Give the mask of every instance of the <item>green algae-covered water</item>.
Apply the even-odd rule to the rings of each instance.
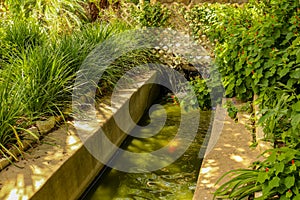
[[[198,130],[198,133],[186,152],[178,159],[173,163],[159,170],[146,173],[128,173],[112,169],[106,172],[96,183],[84,198],[85,199],[96,200],[145,200],[162,199],[187,200],[191,200],[196,186],[197,178],[200,168],[202,160],[199,157],[199,151],[210,124],[211,116],[211,112],[207,111],[200,111],[200,122]],[[148,138],[141,138],[131,137],[127,140],[129,144],[123,147],[122,148],[128,151],[139,153],[144,152],[150,152],[163,147],[176,135],[180,124],[180,107],[171,103],[167,103],[162,106],[165,108],[159,108],[153,111],[150,118],[160,117],[164,111],[167,113],[167,120],[163,127],[158,134]],[[145,125],[149,123],[149,117],[144,116],[139,125]],[[173,144],[174,149],[175,147],[181,144]],[[142,129],[146,132],[152,130]]]

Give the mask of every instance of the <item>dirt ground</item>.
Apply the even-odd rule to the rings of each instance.
[[[220,183],[216,185],[217,180],[225,173],[229,171],[234,169],[245,168],[249,168],[252,162],[258,160],[259,155],[266,149],[262,144],[256,148],[250,147],[253,140],[250,131],[246,128],[246,124],[249,122],[250,114],[239,114],[237,123],[233,120],[227,115],[223,119],[219,119],[219,123],[223,123],[223,127],[219,136],[216,141],[216,143],[211,150],[206,155],[202,163],[202,166],[199,174],[197,186],[194,196],[194,200],[212,200],[214,191],[223,183],[229,180],[231,178],[229,177],[224,178]],[[211,137],[215,137],[213,132]]]

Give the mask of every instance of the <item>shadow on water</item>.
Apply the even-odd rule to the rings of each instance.
[[[94,185],[82,199],[97,200],[140,200],[165,199],[188,200],[192,199],[194,191],[196,187],[197,178],[200,168],[202,160],[198,156],[202,143],[209,128],[211,117],[211,112],[207,111],[200,111],[200,123],[198,129],[198,133],[186,152],[172,164],[159,170],[147,173],[128,173],[107,168],[101,175]],[[139,153],[144,152],[150,152],[163,147],[170,142],[170,141],[177,133],[178,128],[180,124],[180,107],[170,103],[164,103],[163,106],[167,115],[167,120],[165,124],[158,134],[148,138],[140,138],[129,136],[122,148],[128,151]],[[147,125],[150,121],[149,116],[145,115],[139,124],[143,126]],[[152,112],[151,117],[160,117],[160,115],[163,111],[160,108]],[[148,130],[143,129],[146,135]]]

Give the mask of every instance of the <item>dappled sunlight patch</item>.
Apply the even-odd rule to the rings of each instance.
[[[29,199],[28,196],[24,195],[22,191],[22,190],[13,189],[10,193],[8,197],[7,196],[7,200],[14,200],[18,199],[25,200]]]
[[[76,136],[72,135],[68,135],[70,136],[67,136],[66,143],[67,144],[69,149],[71,150],[75,150],[79,148],[82,144],[81,140]]]
[[[233,130],[233,129],[229,127],[227,127],[223,129],[227,130],[225,131],[232,132]],[[230,122],[229,124],[231,124]]]
[[[211,183],[212,185],[211,178],[214,177],[218,176],[218,172],[220,168],[217,166],[216,165],[214,166],[208,164],[208,165],[205,166],[201,168],[200,175],[202,177],[203,177],[201,181],[201,183],[206,184],[206,185],[204,186],[209,187],[207,184]]]
[[[25,183],[24,185],[24,175],[22,174],[17,174],[17,187],[21,188],[24,187]]]
[[[235,155],[231,155],[230,158],[235,161],[238,162],[243,162],[244,160],[241,156]]]
[[[236,149],[240,152],[245,152],[245,149],[239,148]]]
[[[213,164],[217,162],[213,159],[209,159],[207,160],[208,164]]]
[[[234,147],[230,144],[224,144],[224,147]]]
[[[32,174],[36,175],[40,175],[44,173],[41,168],[35,165],[31,165],[30,167],[32,171]]]
[[[218,147],[213,150],[217,151],[222,151],[222,148]]]
[[[240,136],[243,134],[239,133],[235,133],[234,136],[237,136],[235,137]]]
[[[35,180],[34,183],[35,184],[33,184],[35,189],[41,188],[41,186],[45,183],[45,179],[41,178],[40,180]]]

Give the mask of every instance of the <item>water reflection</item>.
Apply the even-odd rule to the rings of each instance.
[[[210,122],[211,113],[207,111],[201,111],[200,118],[200,124],[197,135],[187,151],[177,160],[172,164],[166,167],[156,171],[147,173],[127,173],[119,171],[113,169],[100,180],[87,196],[85,199],[96,200],[143,200],[147,199],[151,200],[156,199],[166,199],[187,200],[192,199],[196,184],[197,178],[201,163],[201,161],[198,155],[200,149]],[[164,105],[164,111],[160,109],[153,111],[151,118],[155,117],[159,118],[161,112],[167,112],[167,120],[165,125],[158,134],[148,138],[138,138],[132,137],[129,145],[123,148],[129,151],[137,153],[151,152],[161,148],[169,144],[176,134],[180,123],[180,107],[173,104],[168,103]],[[180,148],[180,140],[176,140],[171,143],[168,150],[170,153],[174,152],[176,148]],[[149,123],[149,119],[145,116],[140,125],[145,125]],[[143,129],[143,134],[147,135],[147,130]],[[145,162],[143,159],[135,162]]]

